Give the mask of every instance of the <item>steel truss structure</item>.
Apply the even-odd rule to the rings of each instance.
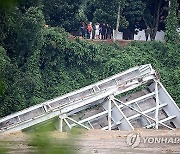
[[[138,66],[125,71],[91,85],[78,90],[40,104],[28,108],[0,119],[0,133],[7,133],[24,129],[43,122],[53,118],[58,117],[55,123],[55,127],[60,131],[68,131],[74,127],[82,127],[86,129],[121,130],[133,130],[140,127],[147,128],[155,128],[153,129],[165,128],[173,130],[175,128],[180,128],[180,110],[172,98],[168,93],[159,80],[159,76],[149,63],[146,65]],[[137,91],[137,87],[141,87],[139,91]]]

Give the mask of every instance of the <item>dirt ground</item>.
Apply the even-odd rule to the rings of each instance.
[[[180,154],[180,130],[156,130],[138,129],[132,132],[128,131],[113,131],[91,130],[87,131],[77,130],[71,133],[63,133],[55,131],[49,133],[50,142],[46,143],[46,142],[38,139],[41,137],[39,134],[36,134],[36,138],[31,137],[34,135],[20,132],[8,134],[0,134],[0,153],[22,154],[37,153],[40,145],[46,152],[44,153],[51,153],[47,151],[52,147],[55,148],[64,148],[66,152],[65,153],[89,154],[137,154],[152,153],[152,152],[157,154],[162,153],[169,153],[167,154],[176,153]],[[139,134],[140,141],[137,138],[134,141],[132,138],[132,134]],[[162,142],[154,142],[153,138],[163,138]],[[37,140],[41,142],[39,145],[31,142],[33,140]],[[145,144],[144,139],[150,139]],[[71,148],[71,152],[67,151]],[[45,137],[44,140],[48,140]],[[166,137],[169,140],[165,140]],[[176,141],[173,139],[177,139]]]
[[[91,43],[99,44],[102,43],[109,44],[113,44],[113,42],[114,44],[113,39],[102,40],[100,39],[83,39],[82,37],[78,37],[79,39],[87,41]],[[122,47],[129,45],[132,41],[135,41],[133,40],[116,40],[116,43]],[[73,41],[76,37],[72,35],[71,36],[70,34],[69,39]],[[139,42],[143,42],[145,41],[141,41]]]
[[[87,40],[92,43],[98,43],[96,44],[100,43],[111,44],[113,43],[113,40],[112,39],[102,40],[97,40],[93,39],[95,40]],[[122,47],[129,45],[132,41],[133,40],[117,40],[116,43],[118,44]]]

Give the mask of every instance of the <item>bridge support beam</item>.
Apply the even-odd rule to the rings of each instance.
[[[111,130],[111,96],[108,102],[108,130]]]

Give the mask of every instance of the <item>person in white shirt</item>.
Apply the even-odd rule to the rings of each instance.
[[[99,36],[99,35],[100,31],[99,33],[100,28],[99,23],[96,23],[95,28],[95,39],[100,39]]]

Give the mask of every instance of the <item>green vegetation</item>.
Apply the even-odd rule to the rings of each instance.
[[[179,39],[178,41],[178,37],[179,37],[177,32],[173,29],[176,29],[178,26],[178,15],[176,15],[177,7],[178,9],[178,4],[176,0],[174,2],[173,0],[169,2],[170,7],[169,14],[167,18],[166,27],[166,34],[165,38],[167,43],[175,44],[178,43]]]
[[[115,44],[111,46],[103,44],[95,45],[79,39],[69,40],[68,35],[63,28],[57,27],[53,27],[50,22],[46,21],[48,17],[42,8],[42,3],[38,1],[32,4],[27,0],[25,4],[21,2],[15,7],[8,7],[8,9],[0,10],[0,35],[2,36],[0,39],[0,117],[4,116],[33,105],[58,96],[90,84],[114,74],[122,71],[134,66],[144,64],[151,63],[155,69],[159,71],[162,78],[161,80],[176,102],[180,105],[180,59],[179,55],[180,44],[170,44],[155,42],[132,42],[129,46],[122,48]],[[50,24],[48,27],[45,26],[46,22]],[[66,18],[67,21],[71,22],[69,18]],[[72,8],[68,4],[67,7]]]
[[[68,0],[54,0],[48,1],[44,0],[43,2],[44,2],[43,12],[44,12],[47,23],[51,25],[52,26],[62,26],[67,31],[72,33],[79,28],[82,19],[79,12],[80,10],[81,5],[80,4],[84,1],[82,0],[72,0],[74,1]]]
[[[49,132],[40,132],[36,133],[30,134],[32,137],[31,142],[27,145],[33,147],[34,147],[37,154],[42,154],[40,153],[49,154],[74,154],[78,153],[74,150],[79,147],[75,146],[75,143],[73,143],[74,138],[71,137],[72,135],[66,138],[60,139],[55,139],[57,138],[50,139],[52,138],[49,134]],[[73,137],[75,137],[74,135]]]

